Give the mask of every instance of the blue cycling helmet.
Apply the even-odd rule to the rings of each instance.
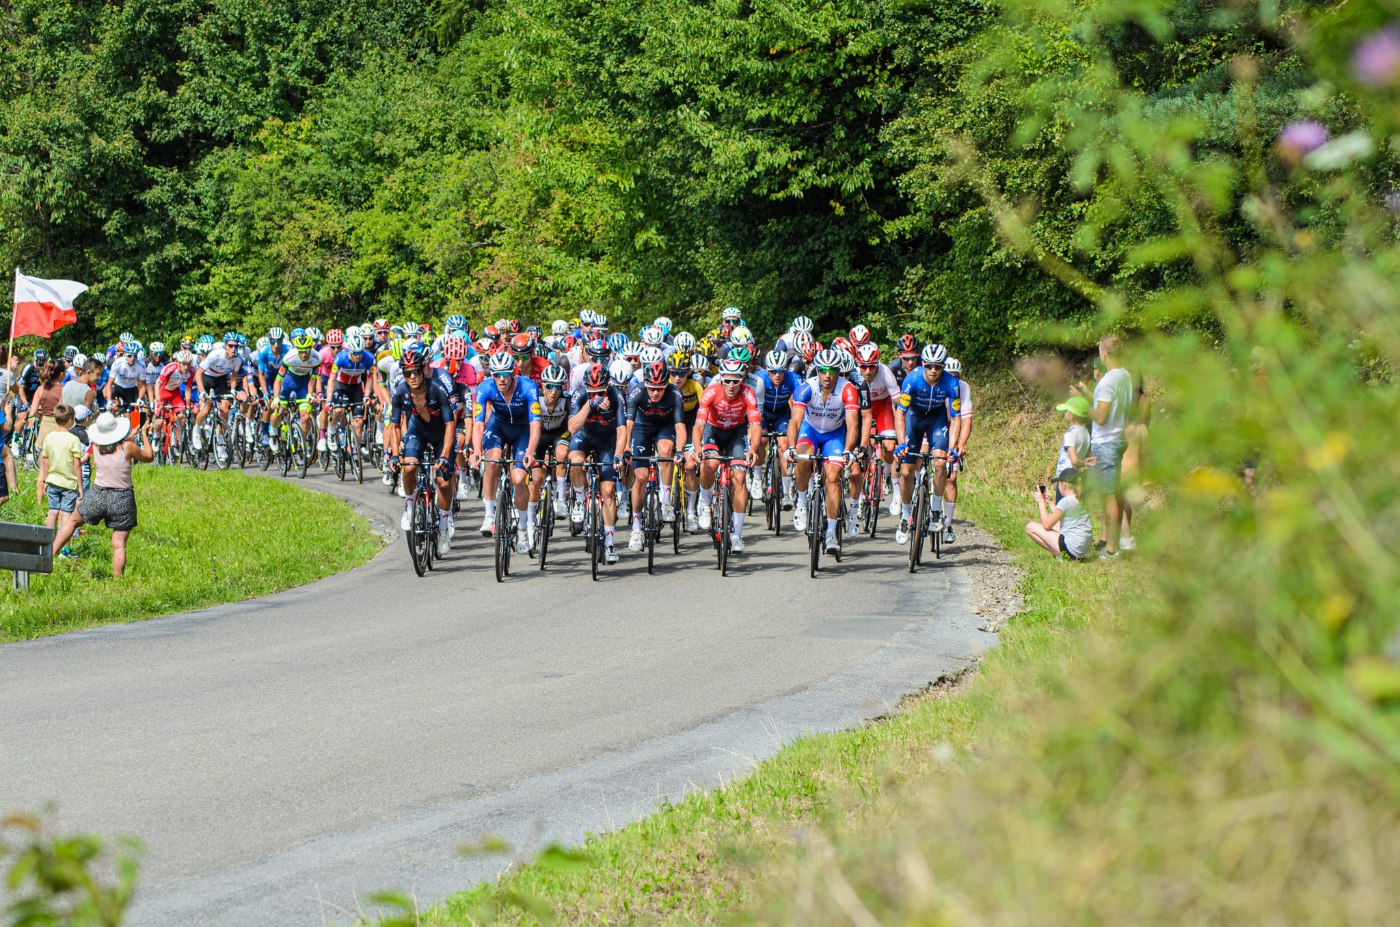
[[[446,328],[450,330],[462,330],[467,327],[466,318],[460,314],[453,314],[446,319]]]
[[[206,333],[200,336],[197,343],[211,345],[214,343],[214,339],[212,335]]]
[[[614,351],[621,351],[629,342],[628,336],[622,332],[615,332],[607,339],[610,346]]]
[[[240,345],[241,346],[246,347],[248,343],[248,339],[246,335],[240,333],[237,335],[237,339]]]
[[[302,336],[307,334],[306,328],[298,327],[292,330],[291,337],[294,340]]]
[[[234,343],[238,343],[239,337],[236,332],[229,331],[224,334],[222,341],[226,344],[231,342]]]

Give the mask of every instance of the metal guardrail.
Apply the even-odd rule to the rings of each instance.
[[[16,590],[28,590],[30,573],[49,574],[53,572],[52,546],[55,530],[46,526],[0,522],[0,570],[6,569],[14,571],[14,582]]]

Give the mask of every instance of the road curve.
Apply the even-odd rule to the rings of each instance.
[[[454,551],[426,578],[415,577],[396,524],[403,503],[377,482],[357,486],[313,470],[304,485],[346,498],[395,540],[369,564],[312,584],[239,604],[0,646],[0,810],[32,808],[52,799],[62,830],[137,835],[149,850],[131,924],[297,925],[341,921],[368,892],[397,886],[427,901],[497,872],[509,859],[465,861],[451,855],[456,843],[487,831],[506,834],[519,847],[546,839],[575,840],[634,818],[657,800],[734,775],[804,731],[837,729],[886,710],[896,697],[983,652],[995,636],[976,630],[965,603],[966,574],[946,560],[911,576],[887,526],[881,539],[851,542],[844,559],[810,580],[800,538],[746,529],[750,547],[721,579],[708,543],[692,536],[649,577],[642,557],[628,553],[595,584],[579,542],[557,534],[547,571],[516,557],[519,573],[497,585],[488,542],[475,534],[479,503],[463,508]]]

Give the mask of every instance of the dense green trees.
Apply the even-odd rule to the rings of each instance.
[[[1093,113],[1096,72],[1069,29],[1051,39],[1016,26],[985,0],[713,0],[476,0],[311,0],[23,1],[7,14],[0,123],[0,248],[29,273],[77,277],[92,285],[81,314],[106,331],[264,326],[274,320],[345,324],[378,315],[436,319],[457,310],[479,320],[510,313],[546,319],[600,307],[630,324],[665,313],[695,328],[734,303],[765,333],[804,312],[828,332],[858,316],[950,341],[968,358],[1013,350],[1042,322],[1084,323],[1092,304],[999,237],[980,184],[1000,190],[1037,248],[1129,293],[1148,293],[1166,278],[1132,260],[1134,245],[1172,222],[1164,205],[1086,183],[1102,164],[1067,160],[1065,133],[1118,131]],[[1246,49],[1263,61],[1271,130],[1301,108],[1296,92],[1311,82],[1251,11],[1209,7],[1197,0],[1173,12],[1173,57],[1154,53],[1139,25],[1123,25],[1112,41],[1122,70],[1166,115],[1194,107],[1208,123],[1228,122],[1233,104],[1223,62]],[[1028,94],[1046,72],[1066,78],[1062,115],[1026,125]],[[1102,217],[1095,241],[1073,238],[1085,215]],[[1344,129],[1346,109],[1332,102],[1328,122]]]

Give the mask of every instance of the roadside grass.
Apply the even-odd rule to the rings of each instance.
[[[489,923],[713,924],[769,915],[769,881],[788,885],[805,848],[827,845],[833,833],[877,816],[886,827],[899,816],[891,813],[890,798],[964,777],[965,757],[1013,739],[1025,724],[1027,703],[1062,690],[1067,669],[1075,664],[1089,634],[1114,634],[1124,599],[1143,594],[1146,565],[1138,560],[1073,565],[1047,556],[1024,536],[1024,523],[1035,514],[1030,489],[1041,477],[1063,429],[1046,402],[1022,388],[1004,367],[973,378],[978,425],[959,503],[960,515],[978,523],[1015,554],[1026,575],[1024,608],[999,635],[999,643],[955,689],[939,688],[907,700],[899,713],[855,729],[799,739],[732,784],[691,795],[615,832],[591,836],[579,854],[548,852],[499,879],[450,898],[421,915],[421,923],[441,927]],[[807,912],[782,912],[781,920],[805,920]]]
[[[133,470],[140,522],[129,538],[127,567],[121,580],[112,579],[110,532],[101,526],[87,526],[87,535],[73,543],[80,560],[55,560],[53,575],[32,575],[29,592],[16,592],[7,572],[0,587],[0,642],[28,639],[99,625],[127,622],[254,597],[310,582],[366,562],[382,548],[379,540],[347,502],[281,482],[232,472],[203,472],[173,467],[138,466]],[[19,471],[20,484],[0,511],[0,520],[43,525],[47,510],[35,500],[35,474]]]

